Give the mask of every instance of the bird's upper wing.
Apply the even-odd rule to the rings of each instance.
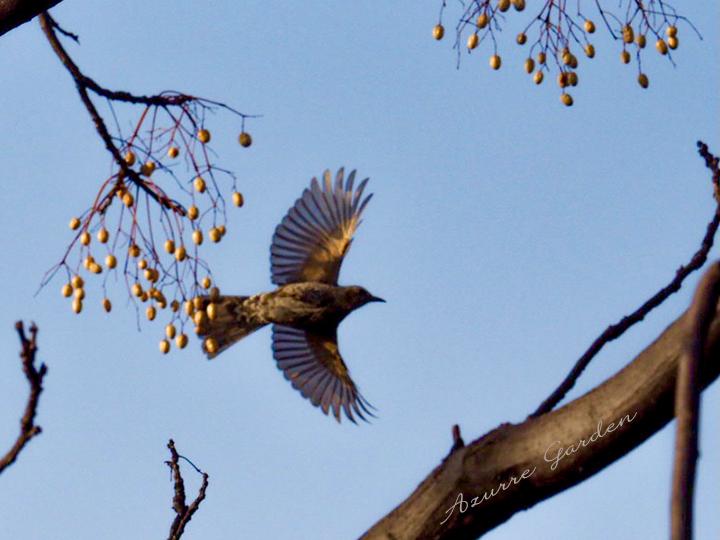
[[[328,335],[305,331],[282,325],[275,324],[273,328],[273,353],[278,366],[296,389],[315,406],[319,406],[326,415],[331,410],[339,423],[342,411],[355,424],[354,414],[366,421],[365,415],[374,416],[370,410],[371,406],[362,396],[350,377],[348,369],[339,353],[335,330]]]
[[[362,197],[368,178],[364,179],[354,191],[355,170],[351,172],[345,183],[343,168],[338,171],[334,184],[329,171],[325,171],[322,187],[315,177],[275,230],[271,247],[271,263],[272,281],[277,285],[305,281],[309,281],[336,284],[341,264],[359,224],[361,215],[373,194]]]

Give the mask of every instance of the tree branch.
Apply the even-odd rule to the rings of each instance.
[[[174,486],[173,509],[175,510],[176,516],[171,526],[168,540],[177,540],[181,538],[184,532],[185,527],[199,508],[200,504],[205,498],[208,485],[208,474],[203,472],[194,465],[191,461],[177,453],[174,442],[171,438],[168,444],[171,455],[171,460],[166,463],[171,469],[174,480]],[[186,503],[186,497],[184,483],[180,470],[179,459],[181,458],[185,459],[196,471],[202,475],[202,484],[194,501],[188,506]]]
[[[429,474],[410,496],[366,533],[364,539],[473,539],[508,520],[511,516],[585,480],[637,447],[672,420],[678,366],[691,337],[688,332],[690,312],[686,312],[665,330],[662,335],[622,370],[592,391],[556,410],[518,424],[504,424],[466,446],[455,450]],[[707,335],[698,381],[700,389],[707,387],[720,374],[720,317],[714,311]]]
[[[607,327],[603,333],[597,338],[577,361],[566,377],[547,399],[546,398],[531,416],[536,417],[552,410],[566,395],[573,387],[579,377],[593,359],[607,343],[616,339],[623,335],[625,331],[638,322],[642,321],[651,311],[680,289],[685,279],[693,272],[701,268],[706,261],[709,252],[713,245],[715,236],[720,225],[720,175],[718,171],[717,158],[710,153],[705,143],[698,141],[698,151],[712,173],[712,180],[714,187],[714,194],[717,204],[713,217],[707,226],[700,247],[687,264],[679,268],[671,281],[632,313],[624,317],[616,323]]]
[[[60,3],[63,0],[37,0],[33,1],[25,0],[0,0],[0,36],[21,25],[29,21],[41,13]]]
[[[31,338],[26,337],[22,321],[17,321],[16,327],[21,343],[22,348],[20,354],[22,361],[23,370],[30,386],[30,392],[23,416],[20,422],[20,434],[11,448],[0,460],[0,474],[9,466],[15,462],[18,456],[25,446],[32,438],[41,433],[41,428],[34,423],[40,395],[43,389],[42,385],[43,379],[47,372],[46,364],[41,364],[39,369],[35,369],[35,357],[37,349],[37,327],[32,323],[29,329]]]
[[[690,540],[692,536],[692,521],[694,485],[698,452],[699,396],[698,376],[709,328],[715,314],[720,294],[720,263],[716,262],[708,270],[699,284],[691,306],[687,312],[688,336],[686,348],[679,362],[675,399],[676,434],[671,507],[671,539],[676,540]]]

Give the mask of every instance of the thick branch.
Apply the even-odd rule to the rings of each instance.
[[[684,353],[680,361],[676,384],[675,406],[676,424],[675,458],[673,470],[673,482],[671,508],[671,539],[676,540],[688,540],[692,538],[692,520],[693,500],[696,465],[698,454],[699,394],[698,375],[703,358],[703,354],[709,328],[715,314],[720,294],[720,263],[715,262],[708,270],[699,284],[692,304],[687,314],[688,339]]]
[[[29,21],[41,13],[60,3],[62,0],[37,0],[33,1],[27,0],[0,0],[0,36],[15,28]]]
[[[43,389],[42,385],[43,379],[47,372],[46,364],[41,364],[38,370],[35,366],[35,357],[37,349],[36,337],[38,329],[33,323],[30,327],[30,339],[26,336],[22,322],[18,321],[16,327],[21,343],[22,348],[20,353],[24,373],[30,386],[30,394],[20,424],[20,434],[11,448],[0,460],[0,473],[14,462],[27,443],[34,437],[41,433],[41,428],[34,423],[40,395]]]
[[[363,535],[363,539],[440,539],[475,538],[504,522],[517,512],[528,508],[590,477],[643,443],[672,419],[678,365],[689,339],[687,323],[687,312],[664,331],[662,335],[616,375],[583,396],[558,409],[520,424],[504,424],[470,444],[451,453],[416,489],[406,500]],[[716,312],[709,329],[699,377],[700,388],[704,388],[717,378],[720,370],[720,318]],[[459,493],[468,507],[464,513],[461,506]],[[476,496],[476,507],[469,507]]]

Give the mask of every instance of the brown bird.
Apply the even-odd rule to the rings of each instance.
[[[353,235],[361,221],[361,216],[372,195],[363,196],[367,177],[354,189],[355,171],[351,172],[345,182],[344,171],[340,168],[333,184],[329,170],[325,171],[322,185],[315,177],[275,230],[271,247],[271,264],[272,282],[279,287],[273,291],[250,296],[220,296],[214,299],[205,296],[203,305],[215,304],[214,308],[206,311],[213,314],[200,328],[200,335],[207,336],[202,347],[209,358],[213,358],[247,335],[268,324],[272,324],[273,354],[279,368],[296,389],[327,415],[331,409],[339,423],[342,410],[353,423],[355,415],[366,421],[365,415],[373,416],[370,405],[359,392],[338,349],[337,326],[349,313],[370,302],[385,302],[359,286],[338,286],[338,276],[342,262],[351,244]]]

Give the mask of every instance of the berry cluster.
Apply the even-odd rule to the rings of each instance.
[[[529,45],[528,55],[524,63],[524,70],[531,75],[534,83],[539,86],[551,71],[557,71],[557,83],[561,90],[560,100],[564,105],[571,106],[574,100],[567,90],[579,84],[578,68],[579,60],[575,53],[581,54],[590,59],[595,57],[596,49],[590,38],[596,31],[596,23],[581,12],[582,1],[577,3],[577,13],[570,13],[565,0],[546,0],[541,10],[516,37],[515,42],[521,46]],[[649,39],[654,41],[657,52],[671,59],[669,53],[679,46],[677,22],[682,21],[692,25],[663,0],[620,0],[614,11],[604,7],[600,1],[594,3],[601,19],[613,38],[622,43],[620,58],[622,63],[629,64],[633,52],[637,59],[638,84],[643,88],[649,88],[649,77],[642,71],[641,56]],[[467,4],[457,25],[455,46],[459,54],[463,41],[468,52],[473,52],[487,37],[493,42],[493,53],[489,59],[490,68],[499,70],[503,62],[498,50],[497,34],[501,32],[506,13],[512,8],[518,12],[524,11],[526,6],[525,0],[474,0]],[[439,21],[432,33],[435,40],[442,40],[446,31]],[[440,12],[441,21],[446,4],[444,0]],[[534,40],[529,42],[529,35],[532,31]]]

